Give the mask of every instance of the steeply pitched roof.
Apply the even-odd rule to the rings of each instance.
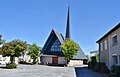
[[[53,29],[53,30],[55,33],[57,37],[61,43],[61,45],[64,41],[64,38],[62,34],[60,33],[59,33]]]
[[[71,59],[76,59],[80,60],[87,59],[82,49],[80,47],[80,49],[77,54],[78,55],[76,55]]]
[[[107,36],[120,27],[120,23],[118,24],[112,29],[102,37],[95,43],[97,43]]]
[[[47,40],[42,49],[42,53],[44,54],[53,55],[63,56],[62,50],[61,52],[54,52],[54,53],[50,51],[51,48],[53,44],[56,40],[57,38],[61,44],[64,42],[64,38],[63,38],[62,34],[59,33],[53,29],[52,30]]]

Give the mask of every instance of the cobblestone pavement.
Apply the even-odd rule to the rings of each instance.
[[[16,69],[4,69],[0,68],[0,77],[76,77],[75,73],[75,69],[72,67],[59,67],[51,66],[37,65],[18,65],[18,68]]]
[[[75,67],[76,77],[105,77],[99,73],[95,72],[92,72],[94,71],[87,69],[89,68],[80,67],[76,67],[76,69]]]

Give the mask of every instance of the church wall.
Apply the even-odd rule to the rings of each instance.
[[[65,57],[58,57],[58,64],[66,64],[68,62],[63,58]]]
[[[52,57],[48,56],[42,56],[42,62],[45,62],[52,63]]]

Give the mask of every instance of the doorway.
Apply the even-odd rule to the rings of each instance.
[[[52,57],[52,64],[58,64],[58,57]]]

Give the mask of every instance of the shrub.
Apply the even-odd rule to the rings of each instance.
[[[17,68],[17,65],[14,63],[10,64],[12,63],[8,63],[7,65],[6,63],[6,68],[12,69]]]
[[[99,72],[105,73],[108,74],[109,72],[109,70],[105,64],[106,63],[97,62],[94,68],[93,69],[94,71]]]
[[[117,75],[117,77],[120,77],[120,66],[116,65],[115,65],[111,67],[111,71],[112,73],[116,73]]]
[[[91,56],[91,62],[88,63],[88,67],[89,69],[93,69],[93,71],[95,67],[97,62],[96,57],[97,56],[93,56],[92,58]]]
[[[97,62],[96,57],[97,56],[93,56],[91,59],[92,64],[93,63],[96,63]]]
[[[105,64],[104,62],[101,66],[101,72],[104,73],[108,74],[110,72],[108,68]]]
[[[83,60],[83,64],[87,64],[88,60]]]
[[[96,72],[100,72],[101,71],[101,67],[104,63],[97,62],[94,69]]]
[[[88,68],[91,69],[93,68],[93,66],[92,62],[89,62],[88,64]]]
[[[91,69],[91,62],[88,62],[88,68]]]
[[[33,61],[33,65],[37,63],[36,61]]]
[[[94,69],[97,62],[96,57],[97,56],[93,56],[91,59],[91,69]]]
[[[18,61],[19,64],[24,64],[25,63],[23,59],[21,57]]]

